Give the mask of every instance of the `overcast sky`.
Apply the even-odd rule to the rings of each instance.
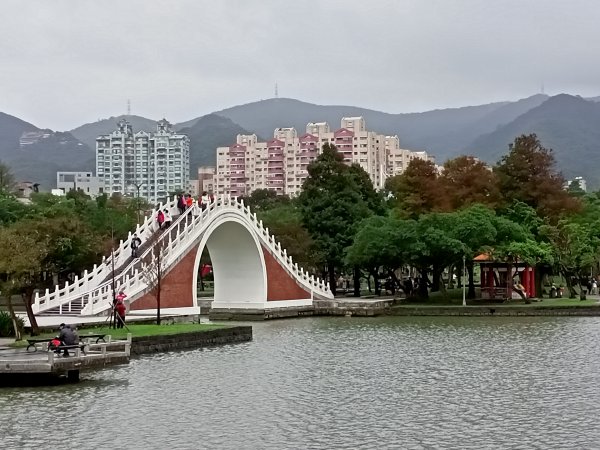
[[[388,112],[412,112],[517,99],[541,92],[543,84],[547,94],[569,93],[585,96],[600,96],[600,2],[596,0],[341,0],[34,0],[2,0],[0,35],[0,110],[44,128],[67,130],[98,119],[126,113],[129,98],[132,114],[180,122],[231,106],[274,97],[275,82],[281,96],[319,104],[341,104],[365,107]]]

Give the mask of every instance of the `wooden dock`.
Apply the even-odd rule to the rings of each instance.
[[[9,378],[14,379],[22,376],[29,379],[37,377],[66,377],[70,381],[78,381],[81,370],[92,370],[120,364],[128,364],[130,359],[131,341],[131,334],[126,341],[113,341],[106,343],[93,343],[85,345],[83,349],[77,348],[70,351],[71,356],[64,357],[51,351],[41,352],[29,352],[22,350],[4,351],[0,352],[0,378]]]

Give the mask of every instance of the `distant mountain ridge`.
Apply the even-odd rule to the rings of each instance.
[[[490,133],[482,135],[465,148],[466,153],[476,155],[486,162],[495,163],[506,153],[508,144],[513,141],[515,136],[523,134],[536,133],[544,146],[553,150],[558,167],[566,178],[571,179],[577,176],[583,176],[591,187],[600,187],[600,125],[600,103],[586,100],[580,97],[562,94],[550,98],[545,102],[521,115],[511,122]]]
[[[565,94],[552,97],[539,94],[517,101],[405,114],[392,114],[359,107],[334,105],[322,106],[285,98],[270,99],[232,107],[174,125],[174,130],[190,135],[191,147],[191,177],[196,178],[196,166],[216,164],[216,147],[233,145],[237,134],[256,134],[262,139],[270,139],[275,128],[293,126],[302,135],[308,122],[328,122],[333,130],[339,128],[342,116],[364,116],[369,130],[388,135],[399,135],[401,147],[413,150],[426,150],[440,165],[447,159],[462,154],[471,154],[493,164],[505,153],[516,136],[526,133],[537,133],[543,145],[554,149],[559,168],[566,177],[583,176],[591,187],[600,187],[600,177],[595,174],[595,167],[600,165],[600,119],[598,112],[600,96],[587,99]],[[119,116],[80,126],[67,133],[53,133],[52,139],[42,141],[25,149],[19,149],[18,141],[23,132],[40,130],[36,126],[4,113],[0,113],[0,160],[9,164],[19,179],[44,180],[41,187],[47,191],[55,184],[56,170],[94,170],[95,140],[98,135],[112,133],[121,117],[128,120],[135,131],[154,131],[157,121],[138,116]]]

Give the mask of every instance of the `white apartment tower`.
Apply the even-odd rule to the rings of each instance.
[[[330,143],[335,145],[347,164],[357,163],[368,173],[376,189],[383,189],[386,178],[401,172],[407,159],[414,156],[412,152],[400,149],[398,136],[386,136],[367,130],[364,117],[344,117],[341,121],[341,128],[332,132],[327,122],[307,123],[306,133],[300,136],[294,128],[277,128],[274,132],[273,139],[266,142],[257,142],[256,135],[238,135],[236,143],[229,147],[218,147],[217,152],[217,164],[215,184],[216,194],[247,195],[258,189],[269,189],[281,194],[295,196],[299,194],[303,184],[308,175],[307,166],[316,159],[325,143]]]
[[[186,135],[173,133],[170,122],[164,119],[157,123],[156,131],[152,133],[142,131],[134,133],[130,124],[125,119],[118,122],[117,129],[110,134],[99,136],[96,140],[96,160],[97,176],[101,182],[104,192],[110,195],[117,193],[122,195],[143,197],[152,203],[164,200],[174,191],[187,191],[189,187],[189,154],[190,150],[189,139]]]

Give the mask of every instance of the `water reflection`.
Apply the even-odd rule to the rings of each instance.
[[[50,387],[0,390],[0,434],[4,448],[47,447],[67,441],[71,447],[157,448],[223,448],[227,449],[288,448],[342,449],[371,448],[596,448],[600,432],[596,418],[600,409],[598,345],[600,318],[489,318],[433,317],[429,318],[316,318],[254,323],[254,341],[244,344],[140,357],[127,366],[85,375],[82,384]],[[55,414],[69,411],[57,430]],[[86,432],[77,432],[85,424]]]

